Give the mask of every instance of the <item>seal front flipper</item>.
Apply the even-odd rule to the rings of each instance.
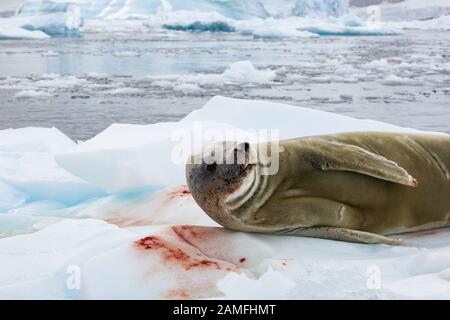
[[[357,146],[321,139],[315,139],[310,153],[306,155],[306,160],[310,162],[313,167],[324,171],[331,170],[337,170],[354,172],[374,177],[380,179],[400,184],[414,187],[418,187],[418,181],[413,177],[403,168],[395,162]]]
[[[356,243],[375,244],[383,244],[396,245],[400,244],[401,240],[399,239],[362,231],[343,228],[333,227],[298,227],[300,228],[284,229],[277,232],[278,234],[298,236],[318,238],[343,241]]]

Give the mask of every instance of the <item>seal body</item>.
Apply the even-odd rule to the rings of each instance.
[[[224,227],[241,231],[297,235],[367,243],[397,243],[397,240],[384,235],[441,227],[450,225],[450,135],[440,135],[363,132],[308,137],[279,141],[279,171],[273,175],[266,175],[261,172],[272,155],[259,156],[259,149],[271,150],[271,143],[250,145],[246,143],[238,145],[230,150],[231,144],[225,143],[226,154],[233,154],[235,158],[245,159],[240,163],[228,163],[221,164],[205,160],[203,155],[194,155],[186,169],[188,185],[195,200],[208,215]],[[251,161],[252,152],[258,156]]]

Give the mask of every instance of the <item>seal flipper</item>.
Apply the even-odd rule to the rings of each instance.
[[[396,245],[400,244],[401,240],[399,239],[376,234],[362,231],[343,228],[333,227],[298,227],[300,228],[285,229],[277,232],[278,234],[298,236],[318,238],[343,241],[356,243],[375,244],[383,244]]]
[[[413,177],[403,168],[393,161],[389,160],[382,156],[376,154],[354,145],[339,143],[339,142],[323,140],[320,141],[314,140],[314,148],[307,157],[313,167],[324,171],[333,170],[349,171],[374,177],[380,179],[400,184],[414,187],[418,187],[418,181]]]

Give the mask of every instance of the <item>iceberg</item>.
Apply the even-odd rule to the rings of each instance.
[[[0,19],[0,39],[32,39],[37,40],[50,38],[47,34],[41,31],[30,31],[25,29],[18,26],[11,25],[9,19]]]
[[[450,3],[446,0],[431,0],[427,1],[417,0],[405,0],[400,2],[392,2],[384,1],[377,5],[380,13],[380,17],[381,21],[392,21],[399,22],[432,20],[433,19],[450,14]],[[367,8],[353,8],[353,12],[362,17],[367,17],[371,10],[367,10]]]
[[[80,29],[83,25],[84,21],[81,16],[80,8],[76,5],[69,3],[63,3],[45,0],[39,1],[26,2],[16,10],[16,15],[9,18],[0,18],[0,39],[45,39],[51,36],[75,36],[79,35]]]
[[[418,131],[372,120],[356,119],[325,112],[270,102],[232,99],[218,96],[178,122],[143,125],[115,124],[88,141],[76,143],[54,128],[26,128],[0,131],[0,282],[0,299],[168,299],[244,299],[249,298],[288,299],[446,299],[450,297],[449,281],[450,259],[450,228],[400,235],[404,242],[398,246],[357,244],[320,239],[241,233],[223,229],[202,212],[184,184],[184,165],[175,162],[171,150],[177,150],[177,137],[187,137],[201,126],[220,133],[224,130],[235,130],[242,134],[251,129],[278,129],[280,138],[363,130],[414,132]],[[175,250],[179,255],[169,254]]]
[[[119,22],[125,20],[134,21],[138,24],[142,24],[151,30],[167,29],[169,30],[199,32],[236,32],[257,37],[277,38],[290,37],[310,37],[319,35],[336,34],[364,35],[369,34],[396,34],[395,29],[368,25],[350,12],[347,0],[281,0],[276,2],[267,0],[188,0],[98,0],[94,1],[80,0],[67,1],[63,0],[27,0],[16,11],[16,17],[34,17],[34,24],[27,25],[28,30],[40,30],[50,34],[77,34],[77,30],[83,26],[83,21],[87,20],[83,30],[98,30],[99,21],[105,22],[105,30],[109,30],[108,25],[122,26],[125,31],[127,25]],[[66,21],[64,29],[57,21]],[[42,19],[49,22],[48,26],[44,28]]]
[[[31,31],[38,30],[50,35],[58,35],[67,36],[78,35],[80,27],[83,25],[83,21],[79,7],[71,3],[62,3],[44,0],[45,1],[30,2],[26,2],[19,7],[16,11],[16,15],[13,19],[23,28]]]

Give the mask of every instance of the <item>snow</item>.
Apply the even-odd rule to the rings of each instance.
[[[39,299],[98,299],[103,298],[126,299],[195,298],[206,299],[291,298],[306,299],[327,298],[362,299],[449,298],[450,260],[450,229],[445,229],[401,235],[404,241],[401,246],[367,245],[319,239],[263,235],[228,231],[217,225],[197,206],[184,183],[184,165],[174,162],[172,150],[181,147],[174,137],[187,137],[197,129],[217,129],[219,133],[229,130],[278,129],[280,138],[339,132],[369,130],[411,132],[418,131],[369,120],[360,120],[320,111],[268,102],[215,97],[179,122],[144,125],[115,124],[90,140],[76,144],[55,128],[25,128],[0,131],[0,265],[0,298]]]

